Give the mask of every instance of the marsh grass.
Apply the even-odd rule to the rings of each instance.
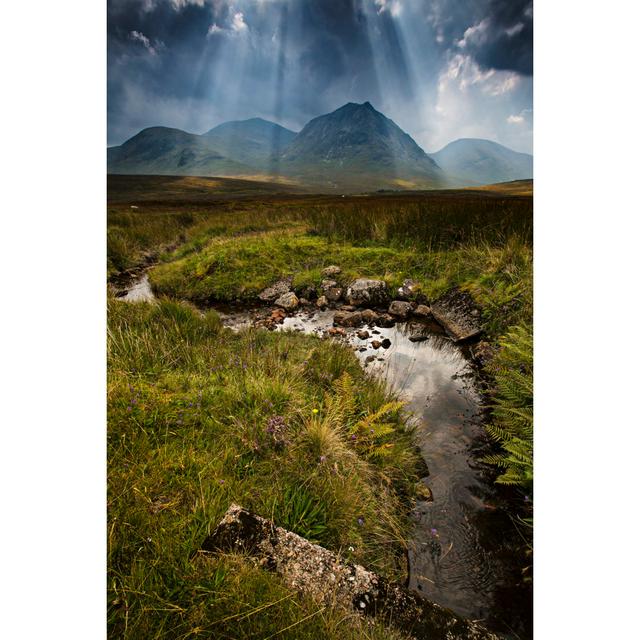
[[[263,571],[241,556],[205,556],[195,553],[232,502],[238,503],[343,555],[393,578],[402,577],[408,496],[412,494],[416,459],[400,411],[385,411],[384,418],[392,430],[375,435],[375,444],[386,448],[384,457],[370,455],[369,444],[349,439],[351,422],[377,413],[392,399],[382,386],[364,374],[349,349],[309,336],[252,331],[236,334],[222,328],[215,313],[202,314],[187,304],[162,299],[156,304],[128,304],[110,298],[108,345],[108,501],[109,635],[128,638],[193,637],[265,638],[273,634],[283,638],[394,637],[380,625],[370,628],[352,615],[319,607],[285,588],[278,578]]]

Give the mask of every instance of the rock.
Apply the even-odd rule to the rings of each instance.
[[[372,348],[377,350],[378,349],[382,346],[382,342],[381,342],[377,340],[374,340],[370,343]]]
[[[325,277],[332,278],[340,274],[342,270],[339,266],[334,265],[330,265],[322,270],[321,275]]]
[[[452,289],[437,300],[431,305],[431,310],[435,319],[441,324],[449,336],[456,342],[462,341],[479,335],[483,329],[480,323],[480,312],[471,295],[458,289]]]
[[[347,289],[346,296],[348,303],[355,306],[380,305],[386,304],[389,298],[388,293],[387,286],[384,281],[363,278],[359,278],[352,283]]]
[[[309,300],[303,297],[299,298],[299,304],[302,306],[306,306],[310,304]]]
[[[360,330],[358,331],[357,332],[357,337],[362,340],[365,340],[369,338],[370,336],[369,332],[365,330]]]
[[[338,284],[335,280],[327,279],[326,279],[321,282],[321,289],[324,291],[331,288],[339,286],[338,285]]]
[[[280,296],[275,302],[276,305],[288,311],[296,309],[299,305],[299,300],[295,293],[289,292]]]
[[[331,302],[338,302],[342,297],[343,293],[343,289],[339,287],[331,287],[324,290],[324,294],[327,299]]]
[[[340,310],[335,313],[333,320],[334,324],[347,327],[356,327],[362,324],[362,316],[361,312],[355,311],[351,312]]]
[[[414,295],[418,291],[419,287],[418,283],[410,279],[405,279],[402,286],[397,289],[397,297],[401,300],[407,300]]]
[[[412,322],[407,324],[406,328],[408,335],[408,339],[412,342],[420,342],[428,339],[430,334],[427,325],[419,322]]]
[[[283,279],[277,282],[273,285],[263,290],[258,296],[259,299],[264,302],[274,302],[278,298],[290,291],[292,279],[288,277],[287,279]]]
[[[412,306],[410,302],[395,300],[390,305],[388,310],[389,314],[405,319],[409,316],[412,310]]]
[[[392,345],[391,340],[388,338],[386,338],[382,340],[381,344],[382,348],[387,349]]]
[[[432,316],[431,308],[428,305],[420,304],[413,310],[413,314],[419,317],[427,318]]]
[[[346,311],[355,311],[357,308],[352,305],[341,305],[340,308],[341,310]]]
[[[385,313],[383,314],[379,314],[375,321],[375,325],[382,328],[387,328],[391,327],[395,325],[396,321],[390,314]]]
[[[362,311],[362,316],[363,322],[370,325],[374,325],[380,314],[371,309],[366,309]]]
[[[366,363],[368,363],[372,362],[376,359],[374,355],[369,355],[365,360]]]
[[[299,298],[304,298],[310,300],[314,300],[318,297],[315,287],[309,286],[304,286],[299,288],[300,289],[295,291]]]
[[[232,504],[212,534],[205,539],[201,547],[202,554],[239,553],[254,558],[262,569],[276,573],[287,586],[314,600],[320,606],[355,611],[362,615],[391,620],[394,625],[416,638],[459,640],[499,640],[497,636],[475,622],[470,621],[359,565],[348,563],[336,554],[236,505]]]
[[[327,330],[327,333],[331,336],[346,336],[346,331],[343,329],[339,327],[332,327]]]
[[[327,307],[328,306],[328,302],[327,297],[323,295],[318,298],[316,302],[316,306],[321,309],[323,309]]]

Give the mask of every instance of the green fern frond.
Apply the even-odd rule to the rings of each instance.
[[[502,453],[485,457],[483,461],[505,471],[495,481],[500,484],[519,485],[529,489],[533,479],[533,341],[531,327],[511,327],[499,342],[501,348],[491,367],[495,382],[492,405],[492,419],[486,430],[490,438],[501,446]],[[509,293],[509,287],[503,287],[501,294]]]

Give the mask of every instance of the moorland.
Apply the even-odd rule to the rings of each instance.
[[[410,281],[409,303],[428,305],[453,289],[470,295],[481,311],[483,354],[474,364],[482,378],[487,412],[486,431],[494,449],[486,459],[498,487],[519,499],[512,515],[522,540],[522,581],[530,582],[532,505],[532,181],[468,189],[325,195],[278,182],[196,177],[110,175],[108,179],[107,233],[108,333],[108,620],[112,638],[406,638],[383,618],[363,619],[358,613],[319,605],[240,554],[201,555],[197,549],[234,502],[353,561],[401,583],[406,578],[406,551],[421,462],[413,440],[413,429],[395,392],[360,366],[351,347],[339,339],[252,327],[233,332],[222,323],[216,307],[265,306],[259,294],[285,278],[301,305],[315,310],[327,267],[339,265],[335,286],[345,288],[358,277],[382,280],[393,293]],[[156,299],[150,304],[129,304],[118,299],[128,279],[146,272]]]

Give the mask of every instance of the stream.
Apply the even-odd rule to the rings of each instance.
[[[409,544],[409,586],[427,598],[467,618],[478,620],[511,638],[524,640],[532,637],[531,589],[521,584],[522,558],[518,551],[523,540],[510,515],[508,500],[492,481],[492,471],[478,461],[487,451],[487,441],[483,426],[482,397],[477,387],[478,377],[466,349],[452,342],[434,322],[422,327],[427,339],[416,342],[411,340],[411,323],[400,322],[390,328],[364,327],[371,336],[362,340],[357,334],[358,329],[344,328],[346,335],[343,339],[349,344],[365,369],[384,379],[392,390],[399,394],[417,423],[415,438],[430,472],[423,482],[432,491],[433,501],[419,501],[411,515],[415,523],[413,538]],[[297,331],[322,336],[333,324],[334,310],[321,310],[307,308],[285,318],[277,331]],[[240,310],[220,305],[216,307],[224,326],[237,330],[250,326],[264,308]],[[147,275],[143,274],[130,285],[121,299],[135,301],[154,299]],[[387,349],[372,347],[372,339],[382,342],[386,337],[391,343]]]

